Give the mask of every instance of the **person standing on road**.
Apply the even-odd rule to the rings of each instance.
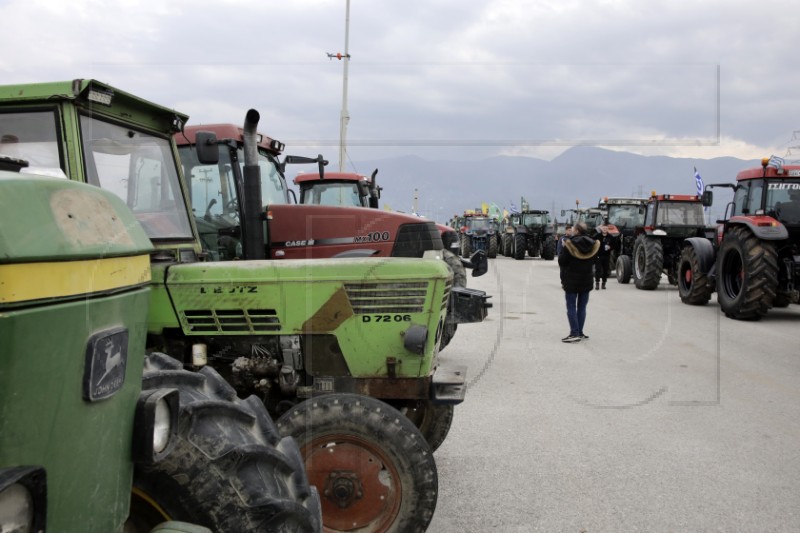
[[[590,338],[583,332],[589,295],[592,288],[594,258],[600,249],[601,243],[588,235],[586,226],[580,222],[572,227],[572,236],[565,240],[563,248],[558,257],[562,287],[565,292],[566,307],[570,328],[570,334],[561,340],[569,344]]]
[[[608,232],[608,228],[605,224],[598,228],[599,231],[595,237],[600,244],[599,250],[596,256],[595,265],[595,289],[600,289],[602,284],[602,289],[606,289],[606,285],[610,270],[610,263],[609,265],[611,251],[613,244],[613,238]]]
[[[559,236],[557,243],[556,255],[560,255],[564,243],[568,238],[572,236],[572,226],[567,224],[565,231],[563,235]]]

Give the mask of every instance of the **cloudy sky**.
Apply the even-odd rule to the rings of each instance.
[[[800,56],[797,33],[800,20],[794,1],[691,0],[555,0],[351,0],[349,25],[348,158],[355,161],[412,153],[427,159],[471,159],[503,154],[553,158],[571,145],[587,144],[645,154],[703,158],[730,156],[749,159],[771,154],[782,156],[800,140],[792,138],[800,126]],[[190,115],[190,123],[242,122],[247,108],[261,111],[260,130],[289,144],[288,153],[311,155],[321,152],[338,163],[339,120],[342,101],[343,61],[329,59],[326,53],[344,52],[346,0],[173,0],[159,1],[121,0],[0,0],[4,31],[0,33],[2,84],[94,78]]]

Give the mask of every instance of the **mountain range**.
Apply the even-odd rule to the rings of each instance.
[[[417,214],[445,223],[454,215],[469,209],[479,209],[483,203],[493,203],[502,208],[519,207],[523,197],[533,209],[547,209],[558,218],[561,210],[575,207],[576,201],[583,207],[595,206],[603,196],[648,197],[653,190],[660,194],[696,194],[695,167],[706,184],[733,182],[738,171],[760,165],[760,161],[724,157],[709,159],[676,158],[663,156],[646,156],[594,147],[572,147],[550,161],[530,157],[500,156],[473,161],[426,160],[414,155],[353,163],[361,173],[368,175],[378,168],[377,181],[382,188],[381,204],[396,211],[413,212],[415,207]],[[716,189],[710,218],[721,216],[730,197],[728,189]]]

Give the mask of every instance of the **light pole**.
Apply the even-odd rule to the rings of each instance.
[[[346,143],[347,125],[349,121],[349,113],[347,108],[348,92],[348,69],[350,57],[349,52],[349,22],[350,0],[346,0],[345,38],[344,54],[339,58],[344,60],[343,69],[343,84],[342,103],[340,119],[340,135],[339,158],[339,173],[344,171],[346,155]]]

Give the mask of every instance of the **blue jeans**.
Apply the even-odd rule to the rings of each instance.
[[[570,326],[570,336],[579,336],[583,335],[583,328],[586,317],[586,309],[589,298],[589,291],[577,293],[573,292],[565,292],[565,297],[567,310],[567,314]]]

